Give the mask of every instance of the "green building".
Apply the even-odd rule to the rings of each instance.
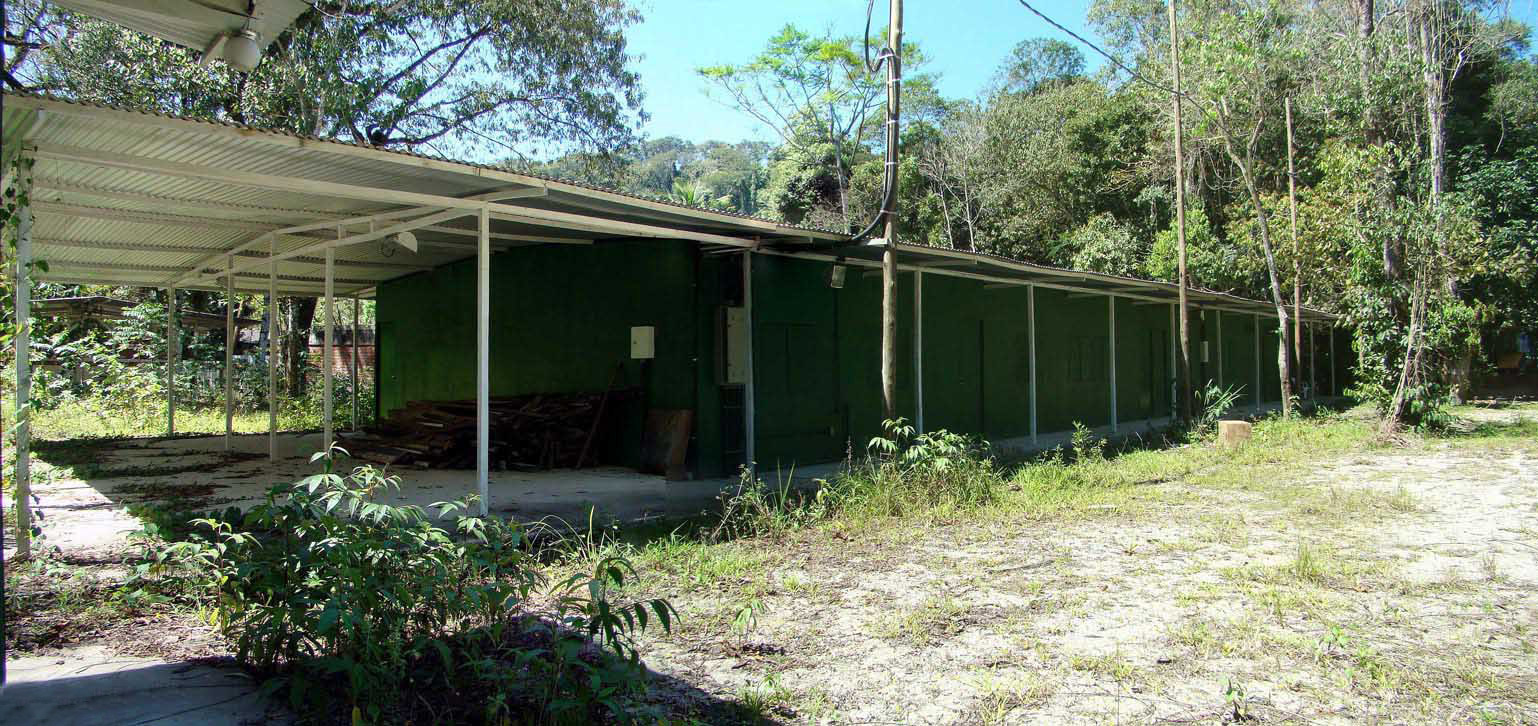
[[[490,396],[497,397],[541,393],[603,391],[614,383],[639,390],[615,411],[619,433],[605,440],[605,463],[635,466],[641,456],[641,431],[648,409],[691,411],[688,470],[695,478],[728,475],[750,460],[768,469],[842,460],[849,452],[860,454],[883,420],[880,380],[880,248],[831,242],[714,251],[690,240],[632,239],[591,244],[521,247],[490,256]],[[994,443],[1027,450],[1083,424],[1107,432],[1132,432],[1168,423],[1174,394],[1176,292],[1172,285],[1028,265],[987,255],[899,244],[897,382],[900,415],[924,429],[978,433]],[[468,261],[382,283],[378,288],[379,406],[385,414],[412,401],[474,398],[474,268]],[[1241,411],[1279,402],[1274,309],[1263,303],[1196,291],[1192,313],[1195,378],[1239,390]],[[1306,310],[1305,354],[1300,365],[1308,396],[1337,396],[1348,381],[1350,338]],[[652,345],[633,347],[636,336]]]

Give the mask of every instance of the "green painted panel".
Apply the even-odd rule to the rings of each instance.
[[[1075,297],[1066,292],[1038,288],[1036,292],[1037,362],[1040,369],[1038,380],[1038,429],[1040,433],[1071,431],[1075,422],[1090,426],[1100,426],[1109,423],[1109,304],[1103,296]]]
[[[870,440],[882,433],[881,424],[885,416],[881,393],[880,365],[881,325],[881,277],[873,269],[851,267],[848,272],[844,288],[838,291],[834,301],[837,314],[840,403],[843,407],[843,434],[840,444],[857,456],[863,455]],[[913,351],[914,294],[912,273],[900,273],[896,293],[898,318],[896,379],[898,414],[912,423],[916,422],[916,410],[914,400],[915,361]],[[929,306],[926,299],[926,335],[928,334]]]
[[[1279,349],[1281,342],[1278,318],[1260,317],[1259,322],[1261,333],[1261,353],[1263,402],[1274,403],[1281,401],[1280,363],[1278,359]],[[1294,375],[1296,380],[1301,370],[1301,380],[1306,380],[1306,369],[1294,369]],[[1294,391],[1294,395],[1298,395],[1301,391]],[[1293,365],[1298,367],[1296,360]]]
[[[1256,388],[1256,357],[1255,316],[1247,314],[1213,311],[1208,314],[1221,316],[1221,383],[1225,388],[1232,387],[1241,392],[1236,406],[1252,406],[1255,400]]]
[[[614,414],[623,434],[613,454],[627,464],[637,460],[640,424],[646,408],[696,408],[700,332],[694,296],[697,258],[694,244],[676,241],[646,240],[581,246],[553,245],[517,248],[493,255],[491,277],[491,395],[496,396],[604,390],[613,381],[641,389],[641,398],[614,407]],[[471,260],[381,285],[378,294],[381,363],[380,406],[386,413],[412,400],[473,399],[476,348],[474,325],[475,287]],[[656,326],[656,358],[645,362],[630,359],[630,327]]]
[[[1170,336],[1170,306],[1162,304],[1141,304],[1131,299],[1118,298],[1116,307],[1117,337],[1117,405],[1119,421],[1142,421],[1169,416],[1172,384],[1170,357],[1172,340]]]
[[[973,281],[972,285],[983,302],[981,334],[983,361],[982,431],[987,438],[995,441],[1026,436],[1030,434],[1030,395],[1029,290],[1021,285],[989,289],[982,283]]]

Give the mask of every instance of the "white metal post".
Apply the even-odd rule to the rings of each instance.
[[[1109,367],[1110,399],[1110,423],[1112,433],[1116,433],[1118,429],[1116,353],[1116,330],[1115,295],[1108,295],[1109,343],[1108,347]]]
[[[1033,447],[1038,445],[1038,428],[1037,345],[1035,294],[1036,286],[1031,284],[1027,287],[1028,297],[1028,344],[1029,366],[1029,417],[1030,433]]]
[[[324,259],[324,294],[325,310],[323,344],[323,445],[328,453],[334,444],[334,366],[333,362],[335,314],[334,283],[335,253],[333,248],[326,248]],[[344,233],[339,227],[339,235]]]
[[[359,371],[358,337],[359,331],[359,299],[355,294],[352,299],[353,310],[350,342],[351,362],[350,376],[351,400],[351,430],[357,433],[359,416],[358,401]]]
[[[224,368],[224,402],[225,424],[224,447],[226,452],[232,451],[233,431],[233,374],[234,360],[233,355],[236,338],[235,311],[235,297],[233,275],[233,255],[226,255],[226,326]]]
[[[490,232],[489,211],[484,207],[479,210],[476,276],[476,317],[477,363],[476,385],[477,391],[477,488],[482,516],[488,515],[490,510],[489,492],[489,368],[490,262]]]
[[[268,337],[267,374],[269,421],[268,441],[269,445],[269,462],[277,461],[277,446],[276,435],[278,411],[276,368],[279,351],[279,300],[276,293],[276,262],[269,262],[268,279]],[[276,235],[269,236],[269,261],[276,251]]]
[[[16,558],[25,560],[31,556],[31,531],[32,523],[30,495],[30,395],[31,373],[30,369],[31,297],[29,270],[32,260],[31,240],[32,216],[30,205],[30,172],[18,164],[19,182],[18,197],[23,201],[16,209],[15,295],[17,330],[15,337],[16,397],[14,442],[16,451],[14,493],[14,506],[16,513]]]
[[[1257,415],[1262,409],[1262,374],[1261,317],[1257,312],[1254,316],[1254,350],[1255,372],[1255,394],[1253,398],[1254,408]]]
[[[175,409],[176,405],[175,388],[175,369],[178,350],[179,336],[176,322],[177,312],[177,287],[167,287],[166,356],[166,374],[165,381],[167,405],[167,436],[175,436]]]
[[[755,334],[753,308],[753,284],[752,251],[745,251],[742,256],[743,292],[744,316],[748,325],[746,359],[746,380],[743,391],[744,401],[744,438],[745,464],[751,472],[756,472],[755,392],[754,340]]]
[[[923,271],[914,271],[914,373],[915,379],[915,427],[917,432],[921,433],[925,431],[924,424],[923,347],[923,306],[922,299]]]

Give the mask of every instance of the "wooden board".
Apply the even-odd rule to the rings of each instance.
[[[692,427],[693,411],[685,409],[658,409],[648,412],[642,440],[640,471],[644,473],[663,474],[668,480],[682,480],[687,478],[686,458]]]

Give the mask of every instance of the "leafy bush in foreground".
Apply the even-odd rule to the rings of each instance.
[[[634,571],[624,559],[597,560],[591,571],[551,584],[539,570],[520,527],[494,519],[464,516],[466,501],[433,504],[442,516],[454,516],[454,534],[436,527],[421,507],[388,505],[379,499],[399,487],[397,480],[365,466],[345,476],[331,472],[331,457],[318,454],[326,470],[295,485],[276,487],[240,521],[197,519],[212,535],[171,546],[179,558],[211,573],[216,590],[215,622],[236,642],[238,661],[265,677],[294,703],[324,717],[343,717],[350,707],[352,722],[410,721],[425,722],[587,722],[602,716],[629,718],[628,697],[641,691],[645,677],[632,639],[654,619],[669,630],[676,613],[667,601],[621,602],[614,598]]]

